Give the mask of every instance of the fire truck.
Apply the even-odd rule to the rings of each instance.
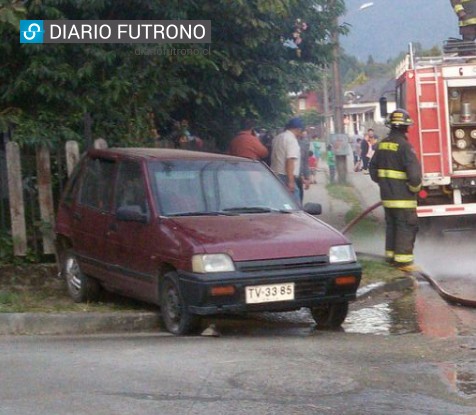
[[[419,194],[417,212],[419,217],[451,216],[476,214],[476,52],[474,42],[466,42],[450,39],[444,43],[442,56],[419,58],[415,57],[410,44],[409,53],[396,71],[396,107],[407,109],[414,122],[407,135],[416,152],[421,164],[423,176],[423,187]],[[386,113],[384,97],[381,101],[382,116]]]

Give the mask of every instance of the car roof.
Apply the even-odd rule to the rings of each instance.
[[[232,156],[224,154],[175,149],[159,148],[109,148],[105,149],[89,149],[88,154],[93,157],[104,157],[118,159],[125,158],[129,158],[151,160],[204,160],[237,161],[252,161],[252,160],[244,158]]]

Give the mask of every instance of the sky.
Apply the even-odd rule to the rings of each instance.
[[[371,54],[376,62],[385,62],[389,59],[394,58],[401,52],[408,51],[408,42],[420,42],[425,49],[430,48],[435,45],[441,48],[444,40],[450,37],[459,37],[457,18],[452,8],[449,0],[346,0],[347,12],[340,22],[350,23],[350,33],[346,36],[341,36],[340,42],[347,54],[354,56],[365,62]],[[361,9],[361,5],[370,5]]]

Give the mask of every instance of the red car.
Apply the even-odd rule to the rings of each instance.
[[[355,299],[362,272],[352,246],[342,234],[311,215],[320,213],[320,205],[308,204],[304,210],[298,206],[276,176],[261,162],[223,155],[179,150],[136,148],[89,150],[82,159],[67,186],[59,206],[56,226],[57,246],[62,270],[70,295],[77,302],[97,300],[101,288],[158,305],[166,329],[175,334],[186,334],[197,330],[200,316],[231,312],[296,310],[302,307],[309,307],[319,329],[339,327],[347,315],[349,301]]]

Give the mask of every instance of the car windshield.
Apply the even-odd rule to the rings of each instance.
[[[252,213],[288,212],[299,208],[276,177],[264,166],[257,162],[237,161],[175,160],[173,161],[155,161],[150,163],[151,181],[156,201],[162,216],[223,215],[232,215]]]

